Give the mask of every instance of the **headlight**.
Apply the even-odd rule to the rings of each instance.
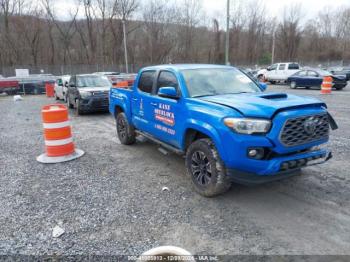
[[[80,94],[81,98],[83,98],[84,99],[89,97],[92,96],[92,93],[87,91],[81,91]]]
[[[271,121],[267,120],[258,119],[240,118],[225,118],[224,121],[225,125],[231,128],[238,133],[247,134],[263,133],[267,133],[269,130],[271,126]]]

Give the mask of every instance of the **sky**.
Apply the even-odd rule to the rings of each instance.
[[[258,0],[265,5],[267,11],[269,16],[274,17],[281,19],[284,7],[289,6],[293,4],[300,3],[302,7],[303,11],[305,20],[315,17],[319,11],[330,8],[338,8],[342,6],[350,6],[350,0]],[[202,1],[203,8],[207,14],[207,17],[218,17],[226,15],[226,6],[227,0],[196,0],[198,1]],[[55,5],[56,15],[62,19],[66,19],[70,16],[65,12],[68,10],[74,5],[75,0],[52,0]],[[251,1],[249,0],[230,0],[232,5],[234,5],[234,2],[241,1]],[[139,0],[142,2],[143,0]]]

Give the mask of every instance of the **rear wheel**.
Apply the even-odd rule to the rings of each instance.
[[[125,114],[122,112],[118,114],[116,118],[116,124],[117,134],[119,139],[122,144],[126,145],[130,145],[136,142],[136,136],[134,128],[128,121]]]
[[[217,151],[213,142],[209,139],[199,139],[192,143],[189,147],[186,154],[186,166],[188,174],[191,176],[192,183],[196,191],[203,196],[207,197],[211,197],[216,196],[225,192],[230,188],[231,184],[228,178],[226,173],[226,169]]]
[[[290,86],[291,89],[296,89],[297,85],[295,81],[291,81]]]

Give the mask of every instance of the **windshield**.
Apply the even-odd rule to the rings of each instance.
[[[319,75],[324,76],[329,76],[333,74],[328,71],[321,69],[317,69],[316,71]]]
[[[96,87],[106,87],[110,86],[110,82],[106,79],[103,78],[99,76],[80,76],[78,77],[77,78],[77,87],[82,88],[87,87],[91,88]]]
[[[257,84],[253,81],[247,76],[238,70],[231,68],[207,68],[203,69],[191,69],[181,70],[188,89],[189,95],[192,97],[196,97],[212,95],[237,94],[238,93],[248,93],[261,92],[261,91]]]

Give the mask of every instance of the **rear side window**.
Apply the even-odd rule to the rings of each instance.
[[[308,76],[318,77],[317,76],[319,75],[314,71],[308,71]]]
[[[285,70],[286,64],[280,64],[278,69],[281,70]]]
[[[299,64],[296,63],[292,63],[288,65],[288,69],[293,70],[298,70],[299,68]]]
[[[296,74],[299,76],[306,76],[306,71],[301,71]]]
[[[155,71],[146,71],[141,74],[140,79],[138,85],[138,89],[146,93],[151,93],[154,81]]]
[[[176,76],[172,73],[168,71],[164,71],[160,72],[157,85],[157,93],[159,89],[159,88],[164,87],[173,87],[177,89],[178,88],[178,84]]]

